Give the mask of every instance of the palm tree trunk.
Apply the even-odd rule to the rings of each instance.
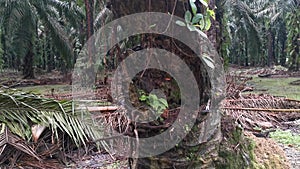
[[[294,50],[295,50],[291,56],[291,65],[289,69],[293,71],[298,71],[300,67],[300,60],[299,62],[300,54],[300,49],[299,44],[300,46],[299,41],[298,43],[296,39],[293,44],[295,44],[295,46]],[[300,38],[299,34],[298,37],[299,38]]]
[[[282,43],[281,48],[281,56],[280,54],[281,58],[280,56],[280,62],[281,66],[285,66],[286,64],[286,51],[285,53],[286,45],[286,38],[283,38],[285,39],[281,41],[281,45]]]
[[[245,62],[244,66],[249,66],[248,62],[249,64],[248,50],[248,40],[246,35],[245,38],[245,48],[244,55],[245,59],[244,57],[244,64]]]
[[[213,24],[213,26],[218,26],[216,40],[218,54],[219,54],[222,59],[223,57],[225,63],[223,64],[227,65],[229,62],[228,50],[229,46],[230,39],[228,30],[227,29],[227,19],[228,21],[226,14],[226,5],[227,1],[225,0],[219,0],[215,2],[216,4],[217,9],[216,12],[216,24],[218,25]]]
[[[208,34],[208,37],[211,42],[217,50],[218,51],[219,51],[220,45],[220,43],[217,43],[217,36],[219,31],[217,27],[221,27],[220,26],[217,20],[215,20],[211,19],[212,24],[207,34]],[[216,5],[215,0],[210,0],[209,3],[209,8],[214,10]]]
[[[94,32],[94,15],[93,17],[94,9],[94,0],[85,0],[84,3],[85,1],[86,18],[86,36],[88,43],[88,47],[87,45],[88,50],[89,62],[95,63],[93,61],[93,57],[92,57],[95,50],[94,47],[94,43],[93,39],[89,39],[93,36]]]
[[[45,35],[46,40],[45,45],[45,55],[47,62],[46,61],[47,72],[51,72],[54,68],[55,70],[55,64],[54,53],[55,51],[51,41],[51,39],[49,31],[46,31],[46,35]]]
[[[92,36],[94,32],[93,25],[94,20],[93,18],[93,14],[94,0],[84,0],[85,4],[86,16],[86,20],[87,24],[86,22],[87,32],[87,39],[88,39]]]
[[[24,59],[23,71],[24,79],[30,79],[34,78],[33,60],[34,55],[33,50],[33,45],[34,44],[30,43],[28,52],[27,53]]]
[[[268,33],[268,65],[269,67],[273,65],[274,63],[274,36],[272,31],[271,28],[269,28]]]
[[[95,53],[95,47],[93,35],[94,33],[94,14],[93,16],[94,10],[94,0],[84,0],[86,13],[86,29],[87,47],[87,52],[89,59],[88,61],[90,66],[89,67],[87,71],[88,72],[93,72],[94,70],[95,57],[93,57]],[[94,79],[93,74],[89,73],[87,73],[88,78],[89,80],[85,83],[89,84],[93,84],[96,79]]]
[[[210,121],[206,123],[200,120],[193,128],[192,131],[196,131],[196,133],[192,132],[186,136],[178,146],[162,154],[153,157],[134,159],[137,165],[134,166],[135,169],[141,169],[154,168],[158,169],[163,168],[207,168],[215,166],[213,160],[217,157],[218,151],[218,147],[220,139],[220,128],[216,127],[212,135],[207,142],[197,144],[194,146],[185,146],[187,145],[191,145],[189,141],[194,143],[195,139],[193,136],[197,135],[196,139],[197,141],[202,140],[201,135],[206,135],[204,130],[203,133],[199,134],[200,131],[205,128],[205,125],[209,125]],[[174,0],[165,1],[133,0],[111,0],[112,10],[115,19],[119,18],[125,15],[142,12],[157,12],[172,13],[174,8],[174,14],[183,18],[185,12],[188,7],[188,1],[183,2]],[[183,58],[191,68],[197,81],[199,89],[201,101],[200,100],[199,106],[207,103],[209,95],[207,95],[211,84],[205,75],[206,70],[204,67],[202,62],[192,57]],[[217,48],[217,32],[216,23],[213,22],[212,30],[209,33],[209,38]],[[166,44],[164,47],[171,47],[165,50],[172,51],[177,50],[182,51],[186,51],[186,47],[179,45]],[[219,116],[217,112],[213,112],[209,115],[205,115],[205,117],[216,115],[216,123],[220,123],[218,118]],[[216,1],[212,0],[210,6],[214,7]],[[192,159],[187,159],[188,154],[193,154]],[[148,44],[145,42],[140,42],[140,44]],[[146,40],[148,38],[141,38],[142,40]],[[157,44],[162,44],[162,42],[157,42]]]
[[[7,51],[6,42],[5,35],[4,31],[6,30],[2,29],[1,32],[1,36],[0,34],[1,39],[0,40],[1,40],[2,48],[3,52],[2,50],[2,56],[6,56],[6,49]],[[2,58],[4,62],[2,63],[8,63],[4,57],[2,57]]]
[[[278,34],[274,36],[274,61],[275,65],[277,65],[279,61],[279,53],[280,55],[279,51],[280,43],[278,36]],[[277,39],[276,37],[277,35]],[[276,42],[275,40],[276,38]]]

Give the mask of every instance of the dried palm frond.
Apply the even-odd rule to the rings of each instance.
[[[226,114],[231,116],[242,125],[243,128],[251,130],[256,127],[263,128],[270,128],[280,126],[280,122],[292,120],[300,118],[300,101],[283,98],[280,98],[268,95],[258,95],[250,94],[239,99],[228,99],[223,102],[223,108]]]
[[[226,97],[228,98],[237,99],[241,96],[241,92],[249,91],[254,90],[250,87],[246,85],[247,81],[251,80],[253,78],[244,76],[239,76],[227,75],[226,78],[227,87],[226,88]]]
[[[15,150],[19,150],[31,156],[40,161],[42,161],[41,160],[32,148],[26,144],[24,140],[13,134],[9,131],[5,125],[6,124],[1,124],[0,139],[0,158],[1,156],[0,164],[1,164],[7,160],[7,159],[16,154],[17,154]],[[12,147],[11,149],[10,147],[10,151],[4,151],[7,146],[8,148],[8,146]],[[13,147],[14,149],[12,149]]]

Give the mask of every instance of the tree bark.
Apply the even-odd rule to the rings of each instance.
[[[51,42],[51,38],[49,34],[49,31],[46,31],[46,44],[45,44],[46,46],[45,53],[47,60],[47,72],[51,72],[54,68],[55,70],[55,62],[54,55],[55,51]]]
[[[93,36],[94,32],[94,18],[93,14],[94,10],[94,0],[85,0],[84,3],[85,1],[86,18],[86,36],[88,44],[87,44],[89,60],[90,63],[94,63],[93,60],[93,56],[95,49],[93,38],[91,39],[89,39]]]
[[[229,33],[227,30],[227,25],[226,20],[227,22],[227,17],[225,16],[226,10],[226,0],[217,0],[216,3],[217,10],[216,10],[217,32],[216,41],[218,54],[223,58],[226,63],[225,63],[226,65],[229,61],[229,58],[227,50],[229,46]]]
[[[87,40],[92,36],[94,32],[93,25],[94,21],[93,16],[94,0],[84,0],[85,4],[86,16],[86,20],[87,36]]]
[[[218,52],[220,48],[220,43],[216,43],[218,42],[218,35],[220,31],[220,26],[218,21],[213,19],[211,19],[211,27],[208,32],[207,34],[210,41],[214,46],[217,50]],[[210,0],[209,3],[209,8],[211,9],[215,9],[216,5],[216,4],[215,0]]]
[[[268,33],[268,65],[269,67],[273,65],[274,65],[274,35],[271,29],[272,28],[269,28]]]
[[[281,41],[282,46],[281,47],[281,56],[280,54],[281,58],[280,56],[280,62],[281,66],[285,66],[286,64],[286,51],[285,53],[286,45],[286,37],[285,39]]]
[[[33,50],[33,45],[34,44],[30,43],[28,52],[27,53],[24,59],[24,64],[23,71],[24,79],[33,79],[34,77],[33,59],[34,55]]]
[[[286,48],[287,34],[286,23],[281,21],[278,35],[279,43],[278,45],[282,48],[278,48],[280,49],[279,54],[280,52],[280,65],[282,66],[286,66],[286,58],[287,60]]]
[[[88,66],[86,74],[88,78],[88,79],[86,82],[86,83],[91,85],[92,84],[97,80],[95,76],[94,78],[94,66],[95,60],[96,58],[94,57],[95,53],[95,42],[93,37],[94,31],[94,0],[84,0],[85,4],[86,20],[86,28],[87,48],[87,54],[89,58],[88,62],[89,68]]]
[[[162,154],[153,157],[134,159],[138,164],[134,167],[137,169],[158,168],[156,169],[165,168],[209,168],[214,167],[214,161],[217,157],[220,138],[220,128],[215,126],[214,132],[207,141],[197,144],[194,146],[187,146],[191,140],[196,142],[202,140],[201,135],[206,135],[205,126],[212,124],[204,119],[214,116],[216,117],[214,122],[218,127],[220,123],[219,112],[211,112],[205,115],[199,115],[199,120],[192,129],[195,133],[192,132],[186,136],[178,146]],[[183,18],[185,11],[189,9],[188,1],[183,2],[174,0],[170,1],[154,0],[111,0],[111,8],[115,19],[119,18],[123,16],[141,12],[155,12],[172,13],[173,9],[175,15]],[[163,48],[169,51],[184,51],[185,54],[179,53],[184,56],[181,57],[190,67],[197,81],[201,99],[199,105],[205,105],[210,97],[209,95],[211,87],[210,79],[208,78],[207,71],[203,65],[202,61],[198,58],[192,57],[192,52],[183,45],[178,45],[174,46],[174,44],[169,43],[163,46]],[[220,47],[217,43],[217,36],[218,32],[217,23],[213,21],[212,28],[209,32],[209,38],[215,47]],[[147,37],[152,36],[153,39],[159,39],[163,42],[165,41],[158,35],[142,35],[142,37]],[[215,0],[211,0],[210,7],[214,10]],[[141,38],[142,40],[141,44],[147,44],[147,38]],[[156,47],[155,43],[162,44],[159,42],[154,42],[147,48]],[[188,160],[187,157],[189,154],[193,154],[193,158]],[[196,136],[196,141],[191,139]],[[218,66],[222,68],[222,65]]]

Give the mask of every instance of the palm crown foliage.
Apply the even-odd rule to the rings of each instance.
[[[245,2],[237,0],[237,1],[233,2],[233,10],[234,8],[232,15],[234,16],[232,22],[230,23],[231,27],[233,40],[233,50],[239,49],[242,48],[242,49],[249,46],[253,46],[252,47],[249,52],[254,56],[259,55],[260,51],[261,43],[260,34],[258,25],[255,20],[256,19],[251,10],[251,9]],[[236,52],[241,56],[238,57],[244,56],[246,51],[241,50],[243,51],[241,51]],[[245,47],[238,47],[239,45],[243,45]],[[240,43],[243,42],[242,44]]]
[[[292,70],[296,70],[296,71],[300,69],[300,25],[299,20],[300,22],[300,0],[295,0],[293,4],[297,8],[292,8],[292,10],[288,13],[286,17],[287,23],[287,28],[288,32],[287,39],[288,44],[287,47],[287,52],[290,58],[290,69]]]

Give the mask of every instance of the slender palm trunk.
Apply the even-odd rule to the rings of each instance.
[[[6,56],[7,54],[6,38],[5,35],[5,30],[4,28],[1,32],[1,42],[3,49],[3,51],[2,56]],[[4,63],[8,63],[8,60],[4,57],[2,57],[2,58],[4,62]]]
[[[30,79],[34,78],[34,75],[33,60],[34,55],[33,50],[33,45],[34,44],[30,43],[28,52],[27,53],[24,59],[23,71],[24,79]]]
[[[94,27],[93,29],[94,19],[93,15],[94,7],[94,0],[86,0],[83,2],[85,2],[86,18],[86,27],[87,31],[86,32],[87,36],[87,40],[89,40],[89,39],[94,33]],[[90,54],[91,54],[90,52],[93,52],[93,45],[92,43],[88,45],[88,48]],[[90,58],[91,60],[91,57]]]
[[[47,72],[51,72],[54,68],[55,70],[55,60],[54,56],[55,51],[53,46],[51,42],[51,39],[49,31],[47,29],[45,37],[46,38],[45,47],[45,56],[47,61],[46,62]]]
[[[299,55],[300,51],[299,42],[298,44],[296,40],[295,39],[294,44],[297,46],[293,49],[295,50],[291,57],[291,65],[289,69],[293,71],[298,71],[300,67],[300,60],[299,62],[300,54]],[[299,37],[300,39],[300,36],[298,36]]]
[[[286,45],[286,38],[284,38],[281,42],[282,46],[281,44],[281,53],[280,51],[281,55],[280,54],[281,58],[280,56],[280,62],[281,66],[285,66],[286,64],[286,51],[285,53]]]
[[[268,66],[272,66],[274,63],[274,35],[271,29],[272,28],[269,28],[268,33]]]
[[[84,0],[86,13],[86,29],[87,46],[87,50],[89,59],[88,61],[90,66],[87,71],[88,81],[85,83],[89,84],[93,84],[95,79],[94,80],[93,74],[94,68],[95,58],[93,57],[95,52],[95,47],[93,35],[94,33],[94,15],[93,17],[94,9],[94,0]]]

